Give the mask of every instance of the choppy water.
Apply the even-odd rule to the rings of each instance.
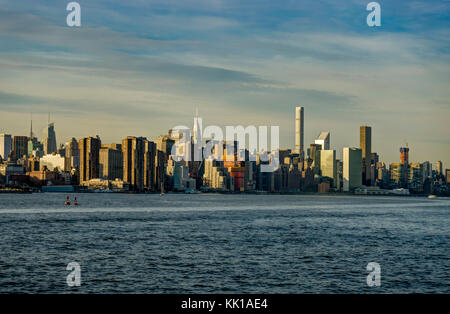
[[[318,196],[312,195],[163,195],[78,194],[79,207],[62,206],[66,194],[13,195],[0,194],[0,292],[55,293],[271,293],[450,293],[450,199],[436,199],[397,197]],[[366,283],[366,266],[370,261],[381,264],[381,287],[368,287]],[[81,266],[81,287],[68,287],[66,281],[68,262],[78,262]]]

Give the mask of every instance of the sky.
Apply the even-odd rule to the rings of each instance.
[[[450,168],[450,1],[378,1],[381,7],[381,27],[369,27],[366,22],[368,1],[352,0],[341,1],[331,0],[144,0],[81,0],[81,27],[68,27],[66,23],[68,1],[0,0],[0,134],[29,135],[31,112],[34,131],[41,138],[50,111],[59,144],[74,138],[99,135],[104,143],[117,142],[128,135],[143,136],[153,139],[177,125],[192,125],[196,107],[205,125],[255,125],[280,126],[281,148],[294,148],[295,106],[305,107],[305,144],[310,145],[322,130],[331,132],[331,147],[342,157],[342,147],[359,146],[359,125],[372,125],[372,148],[385,163],[399,162],[399,149],[407,140],[410,150],[410,161],[443,161],[445,167]]]

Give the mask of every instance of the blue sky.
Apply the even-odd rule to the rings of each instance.
[[[368,1],[236,1],[232,0],[80,1],[82,13],[80,29],[66,26],[66,6],[69,1],[0,1],[0,131],[18,135],[28,133],[30,111],[39,136],[47,120],[47,110],[51,110],[59,142],[64,142],[73,136],[77,138],[99,134],[104,142],[118,141],[128,135],[148,136],[151,140],[176,125],[191,124],[196,106],[207,125],[280,125],[281,146],[293,149],[294,133],[294,106],[305,106],[305,141],[310,144],[321,131],[331,131],[331,145],[341,156],[342,146],[359,146],[359,125],[366,124],[373,126],[373,148],[385,162],[398,161],[399,149],[405,138],[410,145],[412,161],[444,160],[444,167],[450,165],[450,105],[449,101],[450,1],[380,1],[382,27],[369,28],[366,23]]]

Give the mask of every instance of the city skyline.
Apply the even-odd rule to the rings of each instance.
[[[281,146],[294,149],[292,106],[306,107],[304,144],[312,143],[322,130],[330,130],[339,157],[342,147],[359,145],[359,137],[353,131],[363,124],[373,126],[372,148],[388,163],[398,161],[398,149],[405,139],[409,142],[411,161],[438,160],[450,165],[449,92],[449,46],[445,35],[449,29],[448,15],[450,3],[438,1],[382,3],[382,27],[371,28],[366,25],[366,1],[355,1],[343,3],[307,1],[275,3],[268,1],[208,1],[196,0],[183,2],[161,1],[130,1],[125,4],[115,1],[82,3],[82,26],[76,29],[67,27],[65,4],[53,0],[37,6],[31,1],[3,1],[0,13],[0,132],[27,136],[29,124],[28,114],[33,111],[36,131],[44,129],[48,108],[53,112],[58,142],[99,134],[107,142],[117,141],[125,135],[154,137],[166,133],[168,128],[190,121],[197,106],[204,120],[213,125],[280,125]]]
[[[56,133],[56,147],[58,148],[62,145],[64,145],[69,142],[72,138],[79,139],[96,136],[102,139],[102,143],[119,143],[128,136],[135,137],[133,136],[146,138],[151,141],[156,140],[159,136],[166,135],[171,128],[167,128],[166,132],[162,131],[162,133],[157,135],[156,134],[151,136],[142,134],[123,134],[121,138],[116,138],[112,139],[109,135],[104,136],[102,132],[94,134],[86,134],[80,137],[70,136],[66,138],[62,138],[56,128],[57,128],[56,123],[51,120],[47,120],[47,123],[41,135],[38,133],[33,132],[34,137],[43,142],[45,141],[45,133],[50,126],[55,127]],[[336,147],[332,141],[327,149],[336,150],[336,159],[344,160],[343,151],[346,148],[360,148],[362,144],[361,140],[361,130],[363,127],[372,130],[372,126],[366,125],[360,125],[354,133],[358,135],[358,143],[344,145],[341,147]],[[405,145],[410,145],[404,141],[399,144],[396,150],[397,158],[391,161],[384,158],[385,154],[384,153],[373,149],[373,140],[372,133],[370,133],[370,137],[371,141],[369,145],[372,149],[372,153],[377,153],[382,161],[389,164],[401,162],[401,151]],[[317,144],[320,136],[328,135],[328,138],[334,129],[330,131],[320,131],[319,135],[313,136],[305,131],[301,132],[302,136],[300,137],[312,138],[311,142],[303,141],[303,150],[306,156],[307,147],[311,144]],[[422,160],[417,160],[409,158],[409,162],[422,162],[429,161],[433,164],[439,161],[446,165],[450,165],[450,163],[446,162],[445,158],[430,158]],[[296,112],[299,110],[295,108],[302,108],[302,115],[305,114],[305,108],[303,107],[294,106],[292,110],[295,110],[292,120],[296,119],[291,131],[294,135],[292,136],[295,140],[295,135],[297,132],[296,120],[297,122]],[[294,153],[296,152],[296,141],[289,146],[280,145],[280,150],[289,149]],[[197,118],[202,119],[202,118],[198,116],[198,110],[196,110],[191,130],[195,130]],[[0,134],[7,134],[13,136],[24,136],[26,135],[13,134],[10,132],[3,132],[0,128]],[[189,126],[189,123],[180,122],[181,124]],[[285,142],[280,135],[280,143]],[[305,124],[303,120],[301,124]],[[306,116],[307,118],[307,110],[306,112]],[[414,156],[414,151],[412,155]]]

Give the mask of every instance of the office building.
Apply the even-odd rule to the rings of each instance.
[[[336,151],[334,150],[320,150],[320,166],[321,176],[324,177],[330,178],[332,181],[332,185],[335,189],[338,186],[337,181],[337,172],[336,155]]]
[[[353,148],[347,147],[343,149],[343,191],[351,191],[361,186],[362,184],[362,150],[358,148]]]
[[[13,140],[12,159],[15,161],[26,156],[27,156],[28,150],[28,137],[26,136],[15,136],[14,135]]]
[[[43,138],[44,136],[44,142],[43,140],[44,148],[44,153],[48,155],[49,154],[56,153],[57,151],[56,136],[54,127],[54,123],[49,122],[47,127],[44,131]]]

